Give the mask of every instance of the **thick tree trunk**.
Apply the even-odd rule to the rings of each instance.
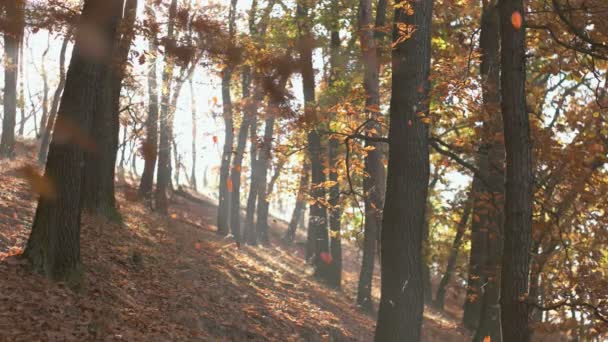
[[[232,73],[232,67],[228,66],[222,72],[222,81],[221,85],[224,123],[225,130],[224,135],[224,143],[220,168],[219,183],[217,230],[219,235],[227,235],[229,230],[232,183],[230,177],[230,168],[233,150],[234,130],[234,125],[230,92]],[[235,24],[236,6],[237,0],[231,0],[231,4],[229,12],[229,32],[230,38],[233,42],[235,31]]]
[[[482,341],[488,336],[493,341],[502,342],[499,301],[500,291],[500,264],[502,256],[502,248],[503,238],[502,231],[504,204],[504,184],[505,176],[504,169],[505,151],[501,140],[496,138],[502,133],[502,122],[500,113],[499,54],[500,31],[498,9],[495,5],[486,4],[483,10],[480,37],[482,90],[483,100],[483,125],[482,145],[478,152],[480,163],[478,167],[484,179],[488,184],[482,184],[481,192],[477,194],[473,209],[474,220],[472,224],[475,230],[484,232],[486,240],[487,254],[482,270],[482,281],[484,285],[484,290],[482,294],[479,324],[474,340]]]
[[[309,190],[310,169],[310,165],[306,160],[303,163],[299,184],[295,207],[290,220],[286,234],[284,240],[289,243],[293,243],[295,239],[297,229],[300,222],[304,215],[303,216],[306,206],[306,194]]]
[[[54,93],[49,114],[45,127],[40,127],[43,130],[38,157],[38,161],[41,165],[46,162],[48,150],[52,132],[54,125],[62,93],[64,89],[66,80],[65,69],[65,57],[67,48],[71,35],[69,32],[64,39],[60,51],[59,74],[59,82]]]
[[[155,198],[156,210],[164,214],[168,214],[168,202],[167,193],[171,179],[171,129],[173,117],[171,108],[170,97],[173,75],[174,63],[171,56],[165,55],[164,67],[162,77],[160,116],[160,128],[158,158],[157,183],[155,193]],[[172,0],[169,9],[169,17],[167,39],[171,42],[174,38],[174,28],[177,9],[177,0]]]
[[[504,0],[500,2],[501,44],[501,81],[502,111],[506,152],[506,192],[504,234],[504,254],[502,258],[500,297],[502,330],[504,341],[518,341],[525,342],[530,340],[530,331],[528,323],[528,306],[524,298],[528,291],[528,285],[532,216],[532,205],[533,187],[531,143],[528,113],[526,109],[525,81],[526,77],[525,56],[526,51],[525,40],[525,26],[523,0]]]
[[[414,13],[410,17],[402,7],[395,10],[395,26],[393,30],[393,41],[397,43],[392,52],[392,92],[390,112],[389,144],[390,142],[386,197],[384,207],[381,240],[381,267],[382,273],[381,298],[375,337],[376,341],[419,341],[422,322],[424,292],[422,275],[423,236],[429,177],[428,125],[424,123],[419,113],[429,115],[429,103],[431,44],[432,0],[424,0],[410,3]],[[417,29],[409,39],[399,43],[400,36],[398,26],[401,22],[413,26]]]
[[[115,192],[115,173],[120,125],[119,119],[120,113],[120,96],[123,80],[125,76],[130,48],[134,37],[134,27],[137,8],[137,0],[126,0],[119,31],[114,41],[114,53],[112,67],[105,76],[104,84],[100,90],[100,94],[103,98],[97,108],[93,121],[94,130],[93,137],[97,145],[96,151],[88,154],[85,169],[85,178],[83,204],[85,208],[99,214],[116,219],[119,215],[116,209]]]
[[[440,310],[444,310],[444,305],[447,288],[453,274],[456,264],[459,251],[461,247],[472,207],[472,194],[469,194],[470,199],[468,199],[464,206],[461,216],[456,229],[456,233],[453,242],[448,259],[445,272],[440,281],[434,301],[434,307]]]
[[[103,78],[111,66],[112,49],[107,49],[104,55],[92,54],[88,47],[88,35],[84,32],[78,32],[67,76],[65,89],[58,113],[57,124],[53,134],[53,140],[50,146],[45,175],[54,187],[54,194],[40,197],[31,233],[24,254],[36,271],[41,272],[53,279],[66,280],[72,283],[78,282],[81,272],[80,249],[80,224],[82,191],[85,157],[84,149],[90,148],[86,138],[91,133],[93,119]],[[122,0],[85,0],[81,20],[90,24],[99,30],[102,39],[111,47],[115,35],[122,8]]]
[[[142,145],[142,149],[144,160],[144,169],[142,174],[138,191],[138,197],[151,199],[153,189],[155,168],[156,168],[158,145],[158,127],[159,105],[159,100],[157,78],[157,52],[156,37],[151,37],[149,43],[149,54],[150,52],[148,75],[147,74],[148,86],[148,115],[146,121],[146,137],[145,141]],[[152,8],[146,8],[147,12],[151,13]]]
[[[14,154],[15,142],[15,134],[17,103],[17,85],[19,65],[19,48],[22,40],[24,29],[24,0],[7,1],[4,5],[7,21],[7,27],[4,33],[4,90],[3,105],[4,111],[2,123],[2,132],[0,142],[0,158],[12,158]]]
[[[373,147],[373,150],[368,151],[365,160],[365,170],[368,176],[364,179],[365,207],[365,220],[362,263],[357,292],[357,303],[363,310],[370,311],[372,307],[371,291],[378,233],[381,227],[386,179],[385,169],[382,160],[382,146],[375,142],[366,142],[366,146]],[[380,101],[379,84],[379,76],[380,66],[379,62],[380,48],[380,42],[371,29],[372,21],[372,0],[361,0],[359,4],[359,30],[364,66],[364,78],[363,83],[366,93],[366,106],[369,118],[375,120],[368,123],[367,134],[371,136],[381,135],[381,125],[375,119],[382,115],[379,108]],[[377,5],[375,29],[378,30],[385,25],[386,9],[386,0],[380,0]]]

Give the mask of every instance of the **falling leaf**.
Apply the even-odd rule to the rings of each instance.
[[[227,180],[227,184],[226,184],[228,192],[233,192],[233,186],[232,179],[229,177]]]
[[[332,256],[327,252],[321,252],[320,255],[319,255],[322,261],[327,264],[331,264],[333,260]]]
[[[38,194],[42,197],[46,199],[56,199],[56,193],[55,186],[51,180],[45,175],[40,174],[37,168],[31,165],[27,165],[19,169],[19,171],[24,179],[26,179],[33,191]]]
[[[216,136],[212,136],[212,140],[215,145],[217,145],[218,141],[218,137]]]
[[[196,242],[195,245],[195,249],[197,250],[201,250],[202,247],[200,242]]]
[[[177,218],[177,214],[174,213],[169,216],[173,219],[176,219]]]
[[[513,11],[511,18],[511,22],[514,28],[518,30],[521,28],[522,24],[522,17],[519,11],[515,11],[514,13]]]
[[[484,338],[484,342],[491,342],[491,337],[489,336],[485,336]]]

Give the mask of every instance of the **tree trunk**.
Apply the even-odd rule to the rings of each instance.
[[[258,155],[259,172],[258,179],[258,203],[256,228],[252,231],[263,244],[269,244],[268,227],[268,216],[269,204],[267,198],[268,194],[272,191],[267,183],[267,174],[270,167],[270,162],[272,159],[272,144],[275,120],[274,113],[267,113],[268,117],[265,121],[265,127],[261,150]],[[256,236],[250,242],[256,244]]]
[[[240,198],[240,189],[242,165],[247,139],[248,131],[251,124],[251,114],[249,111],[250,107],[243,111],[243,117],[239,131],[236,153],[235,154],[231,175],[232,188],[230,209],[231,213],[230,220],[230,224],[231,232],[239,246],[241,242],[241,236],[240,213],[241,209]],[[251,73],[248,66],[246,66],[242,74],[242,85],[243,99],[251,98]]]
[[[196,150],[197,152],[197,146],[196,142],[197,138],[197,110],[195,97],[192,76],[189,80],[191,101],[192,123],[192,163],[190,180],[190,184],[193,190],[197,192],[196,169],[197,155]]]
[[[231,65],[222,70],[222,81],[221,85],[224,123],[225,128],[224,137],[224,142],[219,179],[218,213],[217,226],[217,232],[221,235],[228,235],[229,226],[232,182],[230,175],[230,168],[233,150],[234,130],[234,125],[230,92],[232,73],[233,69]],[[229,33],[232,45],[234,43],[236,7],[237,0],[231,0],[231,4],[229,12]]]
[[[158,141],[158,128],[159,102],[157,78],[157,52],[156,37],[151,37],[149,43],[149,68],[147,77],[148,83],[148,95],[149,99],[148,108],[148,115],[146,121],[146,140],[142,145],[142,149],[144,160],[144,169],[142,174],[138,191],[139,198],[146,198],[150,199],[153,190],[154,176],[157,161]],[[147,7],[145,11],[152,12],[151,8]]]
[[[421,113],[428,117],[429,111],[429,83],[431,48],[431,28],[433,0],[424,0],[410,3],[414,13],[410,17],[402,7],[395,10],[395,24],[403,23],[415,26],[416,30],[409,39],[399,43],[400,34],[397,25],[393,29],[393,41],[397,43],[392,52],[392,93],[390,109],[389,150],[389,159],[387,179],[387,189],[384,208],[381,241],[381,267],[382,271],[381,298],[375,337],[376,341],[419,341],[422,322],[424,292],[422,275],[423,236],[429,177],[428,125],[419,117]]]
[[[300,222],[303,216],[307,202],[305,197],[307,192],[309,191],[310,165],[306,160],[303,163],[298,190],[295,207],[289,223],[287,231],[284,240],[289,243],[293,243],[295,239],[297,229]]]
[[[45,175],[54,188],[54,193],[40,197],[37,208],[31,233],[24,254],[36,271],[41,272],[52,279],[65,280],[73,284],[79,281],[81,272],[80,249],[80,227],[82,188],[84,175],[85,149],[90,147],[85,138],[91,134],[93,118],[97,105],[99,89],[102,85],[103,76],[111,69],[112,48],[106,50],[104,55],[93,54],[87,49],[89,36],[84,32],[78,32],[76,41],[67,75],[65,89],[59,109],[56,128],[53,133],[53,140],[50,146]],[[84,5],[81,20],[94,26],[110,46],[114,39],[122,7],[122,0],[87,0]]]
[[[19,85],[19,89],[18,104],[20,111],[21,117],[18,134],[20,137],[24,137],[25,124],[28,118],[26,116],[25,94],[24,77],[24,65],[25,61],[24,56],[24,41],[25,37],[22,30],[21,40],[19,42],[19,56],[18,58],[19,62],[18,67]]]
[[[251,116],[249,130],[250,128],[250,180],[249,193],[247,197],[247,201],[244,232],[246,236],[245,241],[251,245],[257,245],[257,234],[255,230],[255,225],[254,218],[260,190],[260,186],[263,186],[262,192],[265,192],[265,188],[266,184],[261,184],[261,167],[258,154],[258,142],[257,131],[258,127],[257,116],[257,107],[258,95],[253,95],[253,103],[249,103],[245,106],[249,107],[248,111]]]
[[[371,291],[378,233],[380,229],[386,181],[385,169],[382,160],[382,145],[375,142],[366,142],[366,147],[374,147],[368,151],[365,160],[365,171],[368,175],[363,182],[364,193],[365,219],[362,263],[358,284],[357,303],[364,311],[371,311],[372,307]],[[378,136],[381,132],[381,126],[376,119],[382,115],[380,111],[379,74],[380,68],[379,57],[381,49],[379,37],[374,37],[375,35],[371,28],[372,22],[372,0],[361,0],[359,4],[359,27],[364,67],[364,76],[363,83],[366,94],[366,106],[368,113],[368,118],[375,120],[369,122],[366,128],[367,134],[371,136]],[[385,25],[386,9],[386,0],[380,0],[377,5],[375,29],[377,33]]]
[[[40,138],[43,133],[44,127],[46,127],[48,116],[48,100],[49,88],[47,71],[46,66],[46,58],[50,48],[50,33],[47,40],[47,46],[42,56],[41,65],[41,75],[43,82],[43,90],[42,105],[41,103],[42,109],[42,114],[40,124],[40,128],[41,132],[36,131],[36,137]]]
[[[157,182],[155,194],[156,210],[164,214],[168,214],[168,202],[167,193],[171,179],[171,128],[173,116],[170,106],[170,96],[173,77],[174,62],[172,61],[172,57],[167,54],[165,56],[162,78],[160,115],[160,130],[158,156]],[[177,0],[172,0],[170,5],[168,27],[167,41],[171,43],[174,39],[174,28],[177,9]]]
[[[503,126],[500,113],[499,54],[500,31],[498,10],[495,5],[486,4],[483,10],[480,37],[482,90],[483,102],[483,118],[482,145],[478,152],[480,163],[478,167],[484,179],[488,184],[482,184],[481,192],[477,194],[473,209],[473,225],[475,230],[484,232],[486,240],[487,254],[482,269],[481,279],[484,284],[484,290],[482,294],[479,324],[474,340],[481,341],[488,337],[493,341],[502,342],[502,336],[500,318],[500,305],[499,301],[500,291],[500,261],[502,257],[504,196],[504,184],[505,176],[504,169],[505,151],[501,140],[496,138],[501,134]]]
[[[525,26],[523,0],[505,0],[500,2],[501,44],[501,81],[502,111],[506,152],[506,192],[504,234],[504,254],[502,258],[501,283],[500,292],[501,318],[504,341],[530,341],[530,330],[528,324],[528,306],[524,298],[528,291],[528,285],[530,250],[532,215],[532,202],[533,190],[531,144],[528,114],[526,108],[525,85],[526,73],[525,62]],[[522,20],[511,20],[517,18]]]
[[[88,154],[85,169],[85,178],[83,204],[85,208],[99,214],[116,219],[119,215],[116,209],[115,192],[115,173],[120,125],[119,119],[120,115],[120,96],[123,80],[125,76],[130,48],[134,37],[134,27],[137,8],[137,0],[126,0],[119,31],[114,40],[114,51],[112,67],[105,76],[104,82],[99,96],[103,98],[97,108],[93,121],[95,129],[92,136],[97,145],[96,151]]]
[[[40,127],[43,129],[39,153],[38,156],[38,161],[41,165],[46,162],[48,150],[52,132],[54,125],[62,93],[64,89],[66,80],[65,69],[65,57],[67,48],[71,35],[69,32],[65,37],[62,44],[60,53],[59,74],[59,82],[53,96],[51,107],[45,127]]]
[[[444,310],[444,305],[447,286],[449,283],[453,274],[456,264],[459,251],[461,247],[469,218],[472,204],[472,194],[469,194],[470,199],[468,199],[464,206],[456,231],[456,235],[455,235],[448,259],[445,272],[440,281],[436,294],[433,306],[439,310]]]
[[[4,5],[7,19],[4,35],[4,93],[3,103],[4,113],[2,123],[2,132],[0,142],[0,158],[12,158],[14,154],[17,101],[17,84],[19,64],[19,48],[22,40],[24,29],[24,0],[7,1]]]

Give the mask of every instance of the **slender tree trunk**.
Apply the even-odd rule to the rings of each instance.
[[[0,142],[0,158],[12,158],[14,154],[15,142],[15,134],[17,103],[17,84],[19,64],[19,48],[22,40],[24,29],[24,0],[16,0],[12,1],[8,1],[4,4],[7,21],[7,27],[4,33],[4,96],[3,101],[4,113],[2,123],[2,132]]]
[[[19,84],[19,88],[18,105],[20,110],[21,118],[19,128],[18,135],[22,137],[24,136],[25,124],[28,118],[26,116],[25,92],[24,77],[24,65],[25,61],[24,56],[24,43],[25,37],[23,33],[19,42],[19,61],[18,68]]]
[[[257,235],[257,239],[254,237],[248,242],[255,244],[258,238],[263,244],[269,244],[268,227],[268,215],[269,205],[267,197],[272,190],[267,182],[267,174],[270,167],[270,162],[272,159],[272,146],[275,118],[275,113],[267,113],[268,117],[265,121],[264,135],[261,148],[258,157],[259,168],[258,191],[257,189],[258,196],[257,219],[255,230],[252,230],[253,235]]]
[[[304,215],[303,216],[307,202],[305,197],[307,192],[309,191],[310,165],[307,161],[304,161],[301,173],[296,202],[294,209],[284,240],[289,243],[293,243],[295,239],[297,229],[300,222]]]
[[[231,175],[232,184],[231,203],[230,212],[231,210],[230,222],[231,232],[239,246],[241,242],[241,222],[240,218],[241,212],[240,191],[242,164],[247,141],[248,131],[250,129],[251,121],[251,108],[247,108],[243,112],[243,118],[239,130],[236,153],[235,153]],[[247,99],[251,97],[251,73],[248,66],[246,66],[242,74],[242,85],[243,99]]]
[[[59,75],[59,82],[53,96],[50,112],[45,127],[41,127],[43,130],[38,158],[38,162],[42,164],[46,162],[49,145],[51,139],[51,135],[55,121],[62,93],[64,89],[66,80],[65,69],[65,57],[67,48],[71,35],[69,32],[63,40],[60,52]]]
[[[111,69],[112,52],[111,48],[102,55],[91,54],[87,49],[89,36],[84,32],[78,32],[66,80],[65,90],[62,99],[46,166],[45,176],[54,187],[54,193],[39,199],[31,234],[24,254],[35,270],[53,279],[66,280],[72,283],[77,283],[81,273],[80,248],[80,226],[82,189],[84,173],[85,154],[84,149],[90,147],[82,139],[91,133],[93,118],[97,105],[99,89],[102,85],[103,76]],[[114,39],[122,7],[122,0],[85,0],[81,20],[94,26],[111,47]]]
[[[315,84],[313,64],[313,38],[310,25],[309,10],[307,1],[298,1],[296,18],[298,22],[300,65],[302,75],[306,122],[313,124],[308,134],[308,150],[311,163],[311,181],[313,185],[312,196],[316,201],[310,205],[309,228],[309,244],[313,244],[313,251],[312,260],[315,267],[315,277],[328,283],[330,275],[331,265],[328,229],[327,210],[321,201],[326,201],[326,190],[321,186],[315,187],[325,182],[325,177],[322,157],[325,153],[320,134],[317,130],[321,122],[315,107]]]
[[[47,40],[47,46],[42,56],[41,67],[41,75],[43,82],[43,92],[42,105],[41,103],[42,109],[42,114],[40,124],[40,132],[36,131],[36,137],[40,138],[43,133],[45,127],[47,123],[49,107],[48,109],[48,102],[49,88],[47,71],[46,66],[46,58],[48,54],[50,47],[50,33]]]
[[[197,113],[195,97],[192,76],[189,79],[191,101],[192,121],[192,164],[190,180],[190,184],[193,190],[197,191],[196,171],[197,153],[197,146],[196,142],[197,138]]]
[[[251,116],[249,130],[250,128],[250,180],[249,193],[247,197],[246,213],[245,218],[245,225],[244,230],[246,235],[245,240],[248,244],[257,245],[257,234],[255,230],[255,212],[261,185],[265,188],[261,191],[265,191],[266,184],[261,184],[261,167],[258,154],[258,142],[257,131],[258,127],[257,116],[257,105],[258,97],[256,93],[252,98],[254,103],[249,103],[248,106],[252,106],[248,110]]]
[[[158,157],[157,184],[155,194],[156,210],[164,214],[168,214],[168,202],[167,193],[171,179],[171,128],[173,116],[170,106],[170,97],[173,75],[174,63],[171,56],[165,54],[164,66],[162,78],[160,120],[160,131]],[[167,37],[168,41],[174,41],[174,31],[175,19],[177,12],[177,0],[172,0],[170,5],[169,12],[168,32]]]
[[[372,311],[372,299],[371,295],[373,274],[375,261],[377,238],[382,220],[382,209],[384,205],[384,198],[386,178],[385,170],[382,160],[382,147],[379,143],[371,142],[366,142],[366,146],[373,147],[373,150],[369,150],[365,158],[365,170],[368,176],[364,179],[365,207],[365,220],[362,262],[358,285],[357,298],[357,303],[364,311]],[[376,119],[381,116],[380,109],[379,77],[380,65],[379,61],[380,49],[380,38],[372,30],[372,0],[361,0],[359,4],[359,30],[364,68],[364,78],[363,83],[366,93],[366,105],[369,119],[373,119],[367,126],[367,134],[371,136],[380,135],[381,126]],[[379,29],[385,25],[386,9],[386,0],[379,0],[377,6],[375,28],[379,33]]]
[[[381,267],[382,271],[381,298],[375,337],[376,341],[419,341],[422,322],[424,292],[422,274],[423,236],[429,177],[428,125],[424,123],[419,113],[429,115],[429,103],[431,44],[432,0],[424,0],[410,3],[414,13],[410,17],[402,7],[395,10],[395,26],[393,30],[393,41],[397,43],[392,52],[392,93],[390,111],[389,141],[390,145],[386,195],[384,208],[381,241]],[[400,34],[397,26],[401,23],[413,26],[417,29],[409,39],[399,43]]]
[[[224,144],[220,169],[219,184],[217,232],[221,235],[227,235],[229,230],[230,211],[233,184],[230,175],[230,168],[233,150],[234,130],[234,125],[230,90],[233,67],[228,65],[222,72],[222,82],[221,87],[222,93],[223,115],[225,127],[224,138]],[[232,45],[234,43],[236,7],[237,0],[231,0],[231,4],[229,12],[229,33]]]
[[[532,206],[533,186],[531,144],[528,113],[526,107],[525,81],[526,77],[525,56],[526,51],[525,38],[525,26],[523,0],[504,0],[500,2],[501,44],[501,81],[502,111],[506,152],[506,192],[504,234],[504,253],[502,260],[500,298],[503,339],[507,341],[518,341],[525,342],[530,340],[530,331],[528,323],[528,306],[524,298],[528,291],[528,285],[532,216]],[[517,18],[522,20],[511,20]]]
[[[330,168],[328,179],[334,183],[328,190],[328,202],[330,206],[329,215],[330,241],[330,248],[331,260],[328,278],[328,284],[334,288],[340,288],[342,277],[342,256],[341,233],[341,221],[342,211],[340,207],[340,190],[337,171],[339,158],[339,150],[340,144],[337,139],[330,139],[328,143],[328,156]],[[330,31],[330,72],[328,86],[332,88],[338,75],[341,71],[341,64],[339,58],[341,43],[339,32],[339,24],[337,21],[339,14],[338,4],[334,1],[331,6],[335,18]]]
[[[500,266],[502,255],[503,231],[504,186],[505,174],[504,169],[505,151],[501,140],[495,138],[501,134],[503,127],[500,113],[499,56],[500,33],[498,9],[495,5],[485,3],[483,11],[480,36],[482,88],[484,124],[483,128],[482,145],[479,151],[480,155],[478,159],[482,163],[477,166],[488,184],[482,184],[482,191],[477,194],[473,209],[475,231],[483,231],[486,239],[487,255],[482,270],[482,281],[485,285],[481,300],[482,304],[479,319],[479,325],[474,340],[480,342],[488,337],[493,341],[502,342],[500,315]]]
[[[147,77],[148,83],[148,95],[149,99],[148,108],[148,115],[146,121],[146,140],[142,145],[142,149],[144,160],[144,169],[142,174],[138,191],[138,196],[142,198],[150,198],[153,190],[154,176],[157,161],[158,141],[158,127],[159,105],[159,100],[157,78],[157,52],[156,37],[151,37],[149,43],[149,68]],[[146,10],[151,15],[152,8],[147,7]]]
[[[447,288],[453,274],[456,264],[459,251],[461,247],[472,207],[472,195],[468,194],[471,199],[468,199],[464,206],[461,216],[456,229],[456,233],[453,242],[448,259],[445,272],[440,281],[436,294],[434,302],[434,307],[440,310],[444,310],[444,305]]]

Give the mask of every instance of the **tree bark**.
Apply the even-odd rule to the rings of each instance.
[[[167,54],[165,56],[162,78],[161,96],[160,117],[160,129],[158,157],[157,183],[155,193],[155,198],[156,210],[163,214],[168,214],[168,202],[167,193],[171,179],[171,129],[173,117],[172,113],[170,99],[171,87],[173,76],[174,63],[171,56]],[[171,44],[175,37],[174,29],[177,10],[177,0],[172,0],[169,9],[169,15],[167,41]]]
[[[62,44],[60,52],[59,73],[59,82],[54,93],[49,114],[45,127],[41,127],[43,130],[38,158],[39,165],[46,162],[50,140],[58,109],[62,93],[64,89],[66,80],[65,69],[65,57],[67,48],[71,35],[69,32],[65,37]]]
[[[392,52],[392,93],[390,109],[389,147],[389,160],[387,178],[387,189],[383,214],[381,241],[381,298],[375,337],[375,341],[419,341],[422,322],[424,292],[422,275],[423,239],[426,206],[428,193],[429,169],[428,125],[421,120],[419,113],[429,115],[429,103],[431,44],[432,0],[424,0],[410,3],[414,13],[409,17],[404,8],[396,8],[394,17],[393,40],[396,44]],[[409,39],[400,42],[399,24],[412,25],[417,29]]]
[[[17,109],[17,84],[19,64],[19,50],[23,37],[25,23],[24,20],[24,12],[25,0],[15,0],[13,1],[8,1],[4,4],[7,21],[7,27],[4,33],[4,94],[3,103],[4,113],[2,123],[2,132],[0,142],[0,158],[10,158],[14,157],[15,139],[16,113]]]
[[[36,271],[41,272],[52,279],[65,280],[72,284],[78,283],[81,272],[80,249],[80,223],[85,155],[84,150],[91,147],[86,138],[92,131],[92,124],[103,76],[111,69],[112,45],[122,8],[122,0],[85,0],[80,21],[90,24],[99,31],[104,42],[111,46],[101,55],[91,53],[88,34],[79,30],[66,79],[66,84],[60,107],[46,166],[45,176],[55,189],[53,195],[40,196],[31,233],[24,254]]]
[[[502,111],[506,152],[506,188],[504,234],[504,252],[502,260],[500,296],[501,318],[504,341],[530,341],[530,330],[528,324],[528,309],[525,299],[528,289],[528,285],[532,216],[532,207],[533,185],[531,143],[528,113],[526,109],[525,84],[526,77],[525,56],[526,51],[525,40],[525,26],[523,0],[504,0],[500,2],[501,44],[501,81]],[[511,20],[517,18],[522,20]]]
[[[382,161],[382,147],[380,143],[366,142],[366,146],[373,147],[373,150],[368,151],[365,160],[365,171],[367,175],[363,182],[365,214],[365,220],[362,264],[359,278],[357,296],[357,305],[366,311],[371,311],[372,307],[371,291],[378,233],[381,225],[386,181],[386,175],[384,165]],[[372,0],[361,0],[359,4],[359,32],[362,50],[362,55],[364,66],[364,76],[363,83],[366,93],[366,106],[369,119],[374,120],[369,122],[366,128],[368,136],[378,136],[381,132],[381,126],[376,119],[382,115],[380,111],[379,75],[380,67],[379,58],[381,48],[379,38],[371,28],[372,22]],[[375,29],[376,33],[385,25],[386,9],[386,0],[379,0],[377,5]]]

